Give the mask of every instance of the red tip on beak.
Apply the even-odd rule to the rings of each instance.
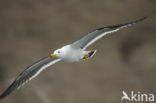
[[[49,58],[50,58],[54,57],[50,55]]]
[[[55,54],[52,54],[48,57],[51,58],[52,58],[56,56]]]

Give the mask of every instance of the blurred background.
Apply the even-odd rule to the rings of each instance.
[[[149,18],[137,24],[106,36],[88,48],[88,50],[92,50],[96,49],[97,51],[96,55],[92,58],[84,62],[72,63],[60,62],[50,67],[44,71],[36,78],[31,81],[18,91],[16,91],[0,101],[0,103],[121,103],[122,92],[123,90],[129,93],[131,91],[139,91],[142,93],[155,93],[156,89],[156,81],[155,77],[156,73],[156,19],[156,0],[59,0],[1,0],[0,3],[0,74],[0,95],[8,86],[24,69],[41,58],[50,54],[56,49],[73,42],[93,30],[100,27],[122,23],[138,19],[139,18],[148,15]]]

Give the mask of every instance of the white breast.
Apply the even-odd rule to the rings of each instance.
[[[83,55],[83,50],[81,49],[77,49],[73,48],[69,45],[65,46],[62,48],[65,50],[65,54],[63,58],[64,61],[71,62],[76,62],[80,60],[83,56],[84,54]]]

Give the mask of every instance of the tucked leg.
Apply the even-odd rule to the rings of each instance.
[[[83,59],[88,59],[89,57],[89,55],[84,55]]]

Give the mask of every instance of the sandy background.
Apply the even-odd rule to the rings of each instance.
[[[156,93],[156,78],[155,80],[156,72],[156,19],[156,0],[1,0],[0,3],[0,93],[2,93],[13,80],[27,67],[41,58],[51,53],[56,49],[62,46],[73,42],[94,29],[104,26],[121,23],[137,19],[146,15],[149,15],[148,19],[133,26],[112,34],[100,40],[90,47],[87,50],[97,49],[97,52],[95,56],[85,62],[72,63],[72,64],[63,62],[57,63],[41,73],[38,77],[34,79],[21,89],[13,93],[4,99],[0,101],[0,103],[121,103],[122,89],[127,92],[134,91],[141,91],[141,93]]]

